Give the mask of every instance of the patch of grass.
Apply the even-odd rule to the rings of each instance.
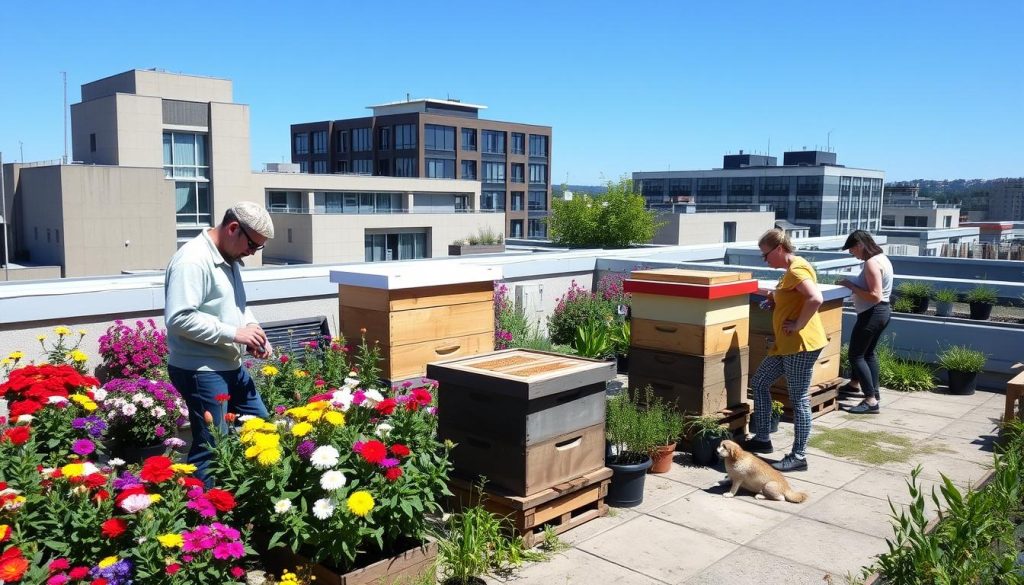
[[[570,548],[568,544],[562,541],[552,526],[545,525],[544,530],[543,537],[538,547],[546,553],[550,555],[556,554],[564,551]]]
[[[915,455],[943,452],[948,450],[936,445],[915,444],[912,439],[896,434],[883,431],[866,431],[844,428],[827,428],[814,434],[808,442],[809,446],[820,449],[838,457],[848,458],[874,465],[892,462],[896,463],[909,461]],[[863,420],[862,416],[857,420]]]

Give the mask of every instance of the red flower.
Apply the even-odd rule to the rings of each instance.
[[[48,567],[49,572],[53,573],[67,570],[70,566],[69,562],[66,558],[60,557],[62,558],[57,558],[51,561]]]
[[[429,391],[423,388],[417,388],[411,391],[411,396],[415,402],[422,406],[427,406],[431,404],[433,397]]]
[[[12,419],[14,419],[21,415],[30,414],[28,415],[34,414],[42,408],[43,404],[34,400],[18,400],[10,403],[9,410],[9,414]]]
[[[286,355],[281,355],[279,359],[280,363],[283,364],[287,364],[290,358]]]
[[[222,393],[215,396],[215,400],[219,402],[227,402],[231,399],[229,394]]]
[[[4,431],[1,441],[4,440],[10,440],[13,445],[21,445],[27,442],[30,437],[30,430],[28,426],[15,426]]]
[[[359,452],[362,457],[369,463],[374,464],[379,464],[387,455],[387,451],[386,447],[382,442],[373,440],[363,443]]]
[[[409,448],[403,444],[396,443],[390,447],[390,450],[393,455],[403,458],[409,456],[411,452]]]
[[[108,585],[109,583],[108,579],[104,578],[96,578],[89,584],[92,585]]]
[[[241,567],[235,566],[230,569],[232,576],[237,579],[241,579],[245,574],[245,571]]]
[[[390,467],[385,472],[385,476],[388,481],[393,482],[400,478],[403,473],[400,467]]]
[[[4,542],[10,538],[12,530],[10,525],[4,524],[0,524],[0,543]]]
[[[92,473],[84,478],[84,483],[88,488],[93,489],[100,487],[106,484],[107,478],[103,474],[99,473]]]
[[[396,407],[397,403],[395,399],[387,398],[376,405],[376,410],[380,413],[386,416],[391,415]]]
[[[205,497],[219,512],[227,512],[231,510],[235,507],[236,503],[235,499],[230,492],[216,488],[212,488],[206,492]]]
[[[181,565],[177,563],[174,563],[167,565],[165,570],[168,575],[173,575],[177,573],[181,569]]]
[[[99,489],[93,497],[93,498],[97,503],[102,502],[110,498],[110,493],[105,489]]]
[[[123,520],[119,518],[111,518],[101,524],[101,533],[106,537],[110,539],[115,539],[125,533],[128,527],[127,523]]]
[[[89,569],[88,567],[80,566],[72,568],[68,574],[69,578],[73,580],[77,580],[84,579],[88,575]]]
[[[27,569],[29,564],[27,560],[23,557],[20,549],[16,547],[12,547],[0,554],[0,581],[6,583],[19,581],[22,577]]]
[[[192,476],[186,476],[178,479],[178,483],[184,487],[185,487],[186,491],[191,490],[197,488],[205,489],[205,484],[200,480]]]
[[[140,474],[140,478],[145,481],[152,483],[160,483],[173,477],[174,473],[171,468],[172,460],[165,456],[153,456],[144,461]]]
[[[146,488],[141,485],[134,485],[136,486],[129,487],[120,492],[115,499],[115,505],[120,506],[123,501],[128,497],[132,495],[146,494]]]

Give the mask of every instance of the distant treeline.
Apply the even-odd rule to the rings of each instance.
[[[567,190],[573,193],[584,193],[594,195],[602,194],[607,192],[608,188],[606,185],[566,185],[556,185],[552,187],[552,193],[553,197],[561,198],[563,190]]]
[[[942,203],[970,203],[972,199],[979,197],[987,197],[988,193],[997,188],[998,183],[1008,181],[1019,181],[1023,179],[1002,178],[990,180],[977,179],[927,180],[920,179],[916,180],[887,183],[887,186],[906,186],[915,185],[920,188],[920,196],[930,198]]]

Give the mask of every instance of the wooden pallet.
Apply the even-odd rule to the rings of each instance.
[[[811,386],[809,392],[812,419],[817,418],[827,413],[838,409],[838,388],[846,381],[843,377],[834,379]],[[772,399],[781,402],[783,406],[783,412],[782,421],[793,422],[792,404],[786,389],[780,389],[772,387],[771,392]],[[752,390],[749,395],[753,398]]]
[[[606,514],[608,509],[605,501],[613,470],[602,467],[585,475],[529,496],[512,496],[497,489],[485,488],[481,494],[474,485],[467,481],[457,478],[450,479],[449,488],[454,493],[450,500],[454,511],[481,503],[489,512],[509,518],[513,533],[523,539],[524,546],[533,548],[543,540],[545,526],[552,528],[555,534],[559,534]]]
[[[734,440],[741,440],[745,437],[752,410],[750,405],[746,403],[740,403],[718,411],[716,414],[720,417],[720,424],[725,425],[728,429],[731,435]],[[679,443],[679,449],[683,451],[689,452],[692,438],[692,433],[686,433],[681,439]]]

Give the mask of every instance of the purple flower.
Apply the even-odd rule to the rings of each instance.
[[[73,419],[72,424],[72,428],[77,430],[81,430],[86,428],[87,422],[85,418],[81,417]]]
[[[380,467],[385,468],[385,469],[395,467],[399,464],[399,460],[395,458],[389,458],[385,458],[379,462]]]
[[[316,449],[317,447],[316,443],[311,440],[304,440],[297,446],[296,451],[299,456],[304,459],[309,459],[312,454]]]
[[[95,450],[95,446],[93,442],[87,439],[79,439],[73,443],[72,451],[77,454],[84,457],[90,454]]]
[[[116,490],[121,491],[134,486],[143,485],[140,479],[126,470],[121,476],[113,481],[113,488]]]
[[[90,575],[95,578],[103,578],[107,580],[108,585],[132,585],[131,575],[132,571],[132,565],[130,559],[121,559],[111,565],[104,568],[98,566],[94,567],[90,570]]]
[[[185,446],[185,441],[181,439],[174,437],[166,439],[163,443],[166,447],[177,450]]]

